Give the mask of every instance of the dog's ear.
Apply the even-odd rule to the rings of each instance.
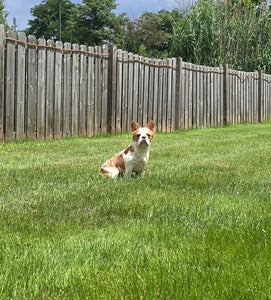
[[[132,132],[137,130],[141,127],[140,126],[136,121],[132,121],[131,124],[131,128]]]
[[[154,131],[154,127],[155,125],[154,121],[151,120],[151,122],[150,120],[146,126],[146,129],[147,127],[150,131]]]

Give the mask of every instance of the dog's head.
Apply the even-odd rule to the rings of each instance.
[[[150,144],[153,138],[154,134],[154,125],[155,125],[154,121],[149,121],[146,127],[140,127],[140,126],[136,121],[132,121],[131,126],[133,137],[133,142],[136,143],[137,146],[143,147],[147,148],[146,147],[150,146]]]

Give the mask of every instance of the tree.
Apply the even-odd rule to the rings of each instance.
[[[145,56],[156,57],[160,58],[164,57],[168,57],[170,53],[172,41],[173,27],[173,23],[181,18],[181,14],[177,9],[170,12],[166,10],[162,10],[157,13],[153,13],[147,12],[143,13],[138,19],[129,22],[126,28],[124,49],[125,48],[129,51]]]
[[[121,42],[125,25],[128,20],[124,14],[117,16],[111,11],[117,8],[117,5],[114,0],[83,0],[83,3],[78,5],[78,13],[76,18],[76,22],[78,30],[76,36],[77,42],[84,43],[90,45],[100,45],[104,43],[113,43],[119,46]]]
[[[27,34],[33,34],[38,38],[42,37],[46,39],[53,39],[55,40],[59,38],[59,34],[58,30],[59,26],[59,8],[57,0],[44,0],[38,5],[34,6],[31,10],[31,14],[33,15],[34,19],[27,22],[31,26],[25,30]],[[61,36],[63,41],[69,41],[74,28],[72,18],[73,20],[74,11],[76,11],[76,7],[71,1],[67,0],[61,0],[61,29],[62,27]]]
[[[8,27],[6,19],[8,15],[9,14],[5,11],[5,7],[3,1],[4,0],[0,0],[0,24],[4,24],[5,26],[5,30],[8,30],[9,29],[9,25]]]

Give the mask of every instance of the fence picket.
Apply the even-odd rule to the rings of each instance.
[[[71,43],[66,42],[65,44],[64,42],[64,49],[67,51],[64,51],[64,62],[63,60],[64,66],[63,87],[63,136],[69,136],[70,134],[70,121],[71,93],[71,52],[69,51],[71,48]]]
[[[38,51],[38,88],[37,109],[37,138],[40,139],[44,139],[45,137],[45,101],[46,79],[46,50],[43,46],[47,45],[45,39],[39,39],[38,42],[39,46]]]
[[[71,132],[72,136],[78,136],[78,111],[79,99],[78,101],[79,93],[79,54],[78,49],[79,51],[79,45],[77,44],[73,44],[72,49],[73,49],[72,56],[72,93],[71,122]]]
[[[87,112],[86,116],[87,120],[87,136],[92,136],[94,133],[93,127],[94,127],[93,117],[94,111],[94,58],[93,54],[89,54],[88,57],[88,66],[87,75],[88,79],[87,98]],[[94,53],[94,47],[88,47],[88,51],[91,53]]]
[[[5,35],[4,26],[0,26],[0,141],[3,141],[4,139],[4,104],[5,106],[4,99],[4,85],[5,67],[4,69],[5,63],[5,41],[4,39]]]
[[[47,86],[46,93],[46,123],[45,127],[46,131],[46,138],[49,139],[53,138],[53,123],[54,119],[53,117],[54,113],[53,108],[54,110],[54,86],[55,70],[54,66],[55,66],[55,54],[53,49],[49,48],[47,51],[47,63],[46,82]],[[54,47],[54,41],[52,40],[48,40],[47,42],[47,46],[52,47]]]
[[[15,78],[15,54],[16,50],[15,47],[15,43],[12,41],[7,40],[7,50],[6,54],[7,58],[7,64],[6,69],[7,67],[6,76],[7,77],[6,84],[6,100],[5,104],[6,108],[5,121],[6,135],[6,139],[10,140],[15,139],[14,131],[15,127],[14,121],[15,113],[15,106],[14,108],[15,102],[15,83],[16,85]],[[10,31],[8,32],[7,33],[7,37],[15,39],[17,37],[16,33]]]
[[[62,117],[62,67],[62,63],[63,53],[61,50],[57,50],[55,54],[55,90],[54,117],[54,138],[58,138],[62,136],[62,131],[61,133],[62,127],[62,123],[61,125]],[[56,47],[62,49],[63,45],[61,41],[57,41],[56,43]]]
[[[21,43],[18,43],[17,50],[17,55],[16,84],[16,114],[15,118],[16,130],[16,138],[24,138],[25,128],[25,89],[26,79],[25,75],[26,69],[26,53],[25,44]],[[19,41],[26,42],[26,36],[24,32],[19,32],[17,37]]]
[[[26,136],[29,138],[35,138],[36,136],[35,132],[36,112],[36,72],[37,58],[37,54],[36,47],[34,46],[29,46],[28,49],[28,54],[27,75],[28,73],[27,80],[27,111]],[[36,44],[36,40],[35,36],[31,35],[28,38],[28,42],[32,44]]]

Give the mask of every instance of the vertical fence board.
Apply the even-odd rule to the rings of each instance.
[[[55,69],[54,70],[55,62],[55,52],[53,49],[49,48],[48,50],[47,48],[47,78],[46,82],[47,86],[46,93],[46,138],[49,139],[53,138],[53,133],[54,111],[54,89]],[[54,43],[52,40],[48,40],[46,44],[50,47],[54,47]]]
[[[101,104],[102,106],[101,97],[101,90],[102,86],[101,79],[101,71],[102,73],[101,66],[102,68],[101,60],[101,56],[98,54],[101,53],[101,47],[99,46],[95,46],[95,52],[96,54],[94,59],[95,61],[95,103],[94,110],[95,122],[95,126],[94,130],[96,135],[100,134],[101,126]]]
[[[172,113],[172,59],[167,59],[166,63],[167,65],[167,101],[165,98],[165,102],[167,102],[166,110],[167,110],[166,128],[166,132],[171,132]]]
[[[163,60],[164,67],[163,68],[163,90],[162,107],[162,132],[167,132],[167,117],[168,113],[167,109],[168,91],[168,74],[167,59]]]
[[[148,103],[148,110],[147,123],[149,120],[153,120],[153,116],[154,100],[154,59],[150,59],[149,77],[149,86]]]
[[[157,106],[157,130],[162,131],[162,108],[163,90],[163,61],[159,60],[158,65],[159,63],[158,78],[158,89]]]
[[[80,48],[81,52],[80,53],[80,77],[79,81],[80,83],[79,87],[80,85],[79,91],[80,89],[79,96],[79,135],[84,136],[85,136],[87,131],[86,128],[86,108],[87,78],[87,53],[87,48],[85,45],[81,45]]]
[[[122,123],[121,121],[122,132],[127,132],[127,123],[128,105],[128,100],[127,96],[128,90],[128,53],[129,52],[125,51],[123,53],[123,76],[122,81],[123,79],[122,98]]]
[[[25,96],[26,74],[26,50],[25,48],[26,36],[24,32],[19,32],[18,35],[17,39],[20,41],[25,42],[23,43],[18,42],[17,47],[17,59],[16,64],[17,62],[16,79],[16,116],[15,120],[16,130],[16,138],[23,138],[25,135],[25,102],[26,94]]]
[[[0,23],[0,141],[3,141],[4,139],[4,89],[5,69],[5,65],[4,61],[5,57],[5,42],[4,38],[5,36],[4,25],[1,25]]]
[[[58,138],[62,136],[62,123],[61,125],[62,119],[62,89],[62,64],[63,52],[60,50],[56,50],[55,55],[55,94],[54,115],[54,138]],[[62,49],[63,48],[63,44],[61,41],[57,41],[56,44],[56,48]]]
[[[117,50],[117,88],[116,107],[116,133],[121,133],[121,118],[122,100],[122,67],[123,63],[122,58],[122,50]]]
[[[178,59],[174,58],[172,60],[172,83],[171,87],[172,91],[172,105],[171,109],[172,113],[171,127],[171,131],[175,131],[176,129],[176,93],[176,87],[177,69],[177,60]]]
[[[129,61],[128,62],[128,108],[127,123],[127,127],[129,131],[130,129],[130,125],[132,121],[133,117],[133,88],[132,88],[134,83],[133,82],[134,64],[133,57],[133,53],[129,53],[128,56]]]
[[[45,102],[46,80],[46,49],[41,46],[46,46],[46,42],[45,39],[39,39],[38,42],[39,46],[38,51],[38,83],[37,114],[37,138],[40,139],[44,139],[45,137]]]
[[[78,49],[79,51],[79,45],[77,44],[73,44],[72,49],[73,49],[72,58],[72,96],[71,117],[71,132],[72,136],[78,136],[78,111],[79,99],[78,101],[79,93],[79,54]]]
[[[64,51],[64,62],[63,60],[64,65],[63,86],[63,136],[69,136],[70,134],[70,115],[71,109],[70,111],[71,105],[71,52],[69,51],[71,48],[71,43],[64,43],[64,49],[67,51]]]
[[[139,58],[140,63],[139,64],[139,90],[138,107],[138,123],[142,125],[143,121],[143,112],[144,94],[144,73],[145,67],[143,61],[144,63],[144,59],[141,55]]]
[[[138,110],[139,92],[139,68],[140,68],[138,60],[139,60],[139,56],[137,55],[133,55],[134,63],[133,82],[133,86],[131,86],[131,88],[133,87],[133,104],[132,119],[134,120],[138,120]]]
[[[93,128],[94,124],[93,123],[94,103],[94,58],[92,53],[94,53],[94,47],[88,47],[88,52],[90,53],[88,56],[88,63],[87,76],[88,80],[87,95],[87,111],[86,115],[87,129],[87,136],[93,136]]]
[[[108,45],[103,45],[103,51],[102,51],[104,55],[103,54],[102,65],[102,77],[103,75],[102,82],[102,119],[101,130],[102,134],[103,134],[107,133],[107,119],[108,113],[107,115],[108,103],[108,79],[109,61],[108,54],[109,52]]]
[[[109,45],[108,52],[109,50],[108,63],[108,97],[107,104],[108,102],[107,113],[107,131],[111,133],[115,133],[115,118],[116,114],[115,110],[116,106],[116,65],[116,55],[117,47],[113,45]]]
[[[36,75],[37,55],[36,46],[34,46],[28,45],[28,54],[27,75],[28,73],[27,80],[27,120],[26,124],[27,128],[27,137],[30,138],[35,138],[36,136],[35,132],[36,114]],[[36,40],[35,36],[31,35],[28,38],[28,42],[32,44],[36,44]]]
[[[15,57],[15,43],[16,42],[7,40],[7,49],[6,53],[7,59],[6,65],[7,63],[6,80],[6,100],[5,104],[6,108],[5,121],[6,135],[6,139],[11,140],[15,138],[14,132],[15,126],[14,122],[15,112]],[[16,33],[10,31],[8,32],[7,33],[7,37],[10,38],[16,39]]]
[[[148,100],[149,93],[148,95],[149,85],[149,72],[150,68],[149,64],[150,60],[149,58],[145,58],[144,61],[144,81],[143,98],[143,105],[142,103],[143,115],[142,124],[144,127],[147,123],[148,115]]]

